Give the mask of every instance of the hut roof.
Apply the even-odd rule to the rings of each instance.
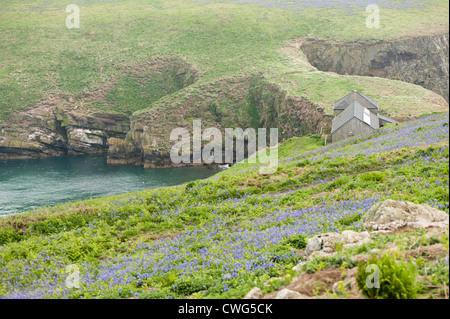
[[[370,102],[373,106],[373,108],[378,108],[378,102],[375,100],[355,90],[345,96],[334,103],[333,110],[342,110],[346,108],[346,104],[344,103],[343,102],[350,97],[353,93],[357,93],[359,95],[363,98]]]
[[[394,124],[398,123],[398,122],[394,120],[387,117],[383,116],[379,114],[378,116],[380,120],[383,120],[389,123],[394,123]]]
[[[331,133],[335,132],[335,131],[341,127],[353,118],[355,117],[369,126],[374,129],[379,129],[379,121],[378,117],[367,109],[362,106],[356,101],[354,101],[343,111],[339,114],[333,119]]]

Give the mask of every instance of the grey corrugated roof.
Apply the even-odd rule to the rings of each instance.
[[[365,108],[356,101],[354,101],[343,111],[334,118],[332,122],[332,126],[331,133],[332,133],[341,127],[350,120],[354,117],[358,118],[361,121],[365,123],[374,129],[379,129],[379,120],[377,116],[373,113],[369,111],[370,119],[370,125],[364,121],[363,113]]]
[[[378,102],[363,94],[355,90],[345,96],[334,103],[333,109],[336,110],[345,109],[346,106],[341,103],[348,98],[352,93],[356,93],[367,100],[372,104],[374,105],[374,108],[378,108]]]
[[[384,116],[380,115],[378,115],[379,119],[383,120],[390,123],[394,123],[394,124],[398,123],[398,122],[394,120]]]

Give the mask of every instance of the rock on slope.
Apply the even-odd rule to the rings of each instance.
[[[386,234],[394,232],[399,229],[411,230],[419,228],[426,228],[431,229],[430,234],[448,234],[449,216],[446,212],[438,210],[425,204],[420,205],[405,201],[398,201],[389,199],[375,204],[362,216],[362,226],[375,231],[369,231],[357,232],[349,230],[340,233],[328,233],[316,235],[308,239],[305,254],[307,262],[317,258],[331,256],[336,253],[337,244],[342,244],[343,249],[356,245],[361,245],[372,241],[372,234],[380,233],[379,229],[382,229],[381,233]],[[265,294],[256,286],[247,294],[246,299],[306,299],[315,297],[330,298],[327,293],[317,296],[318,283],[334,293],[341,293],[338,282],[342,281],[342,269],[327,268],[313,274],[303,272],[298,276],[293,278],[289,284],[280,290]],[[409,256],[416,256],[424,252],[433,258],[448,255],[448,251],[440,243],[430,246],[424,246],[422,250],[409,248],[404,253]],[[358,269],[354,267],[346,272],[345,280],[341,286],[351,288],[347,292],[347,297],[354,298],[363,298],[362,294],[358,291],[355,278]],[[351,258],[364,261],[369,255],[356,255]],[[301,270],[304,263],[300,263],[293,270]],[[328,290],[322,287],[324,292]],[[395,246],[390,249],[397,249]]]

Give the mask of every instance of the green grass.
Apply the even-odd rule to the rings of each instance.
[[[363,11],[343,16],[343,10],[306,9],[297,11],[226,2],[203,5],[192,1],[123,1],[82,5],[81,29],[65,29],[65,1],[52,1],[48,6],[39,1],[1,1],[0,34],[2,41],[0,54],[0,121],[4,121],[15,111],[38,106],[47,101],[84,112],[133,113],[135,117],[151,116],[147,109],[156,107],[165,112],[168,122],[176,124],[177,106],[190,97],[196,102],[207,96],[208,107],[230,127],[240,120],[254,127],[260,119],[256,103],[250,104],[239,80],[241,75],[264,74],[266,83],[274,83],[291,94],[305,97],[330,113],[332,103],[353,88],[378,100],[382,114],[394,116],[417,115],[441,110],[435,94],[416,86],[386,79],[334,75],[322,72],[313,72],[304,61],[280,49],[289,46],[286,41],[305,36],[336,40],[381,39],[434,33],[448,27],[448,1],[431,1],[422,9],[383,9],[382,28],[375,30],[365,28]],[[46,276],[64,276],[62,265],[74,263],[97,267],[109,258],[139,256],[138,245],[173,238],[183,232],[205,229],[219,218],[223,221],[221,231],[212,238],[201,236],[181,249],[188,263],[200,256],[203,248],[210,247],[214,253],[223,254],[223,249],[214,246],[240,230],[270,231],[272,227],[289,226],[292,220],[272,222],[259,228],[252,223],[270,213],[331,205],[375,196],[437,205],[448,212],[448,140],[430,146],[425,135],[436,125],[433,121],[415,132],[423,144],[367,155],[359,154],[358,143],[368,141],[367,150],[377,147],[376,136],[352,139],[347,144],[330,146],[345,157],[320,156],[324,142],[318,135],[291,138],[279,146],[279,168],[274,175],[259,175],[256,164],[245,161],[207,180],[191,182],[183,185],[60,205],[6,217],[0,220],[0,296],[6,294],[10,285],[20,283],[26,287]],[[292,266],[302,258],[298,251],[306,239],[293,236],[263,247],[257,252],[267,255],[274,266],[265,271],[243,272],[228,280],[221,278],[229,273],[218,264],[186,276],[173,269],[140,281],[130,273],[130,283],[117,285],[105,292],[106,284],[98,280],[91,286],[71,292],[70,298],[103,297],[126,298],[138,292],[141,298],[189,297],[194,298],[241,298],[250,289],[274,277],[284,277],[276,286],[292,277]],[[157,55],[164,61],[173,57],[183,58],[203,75],[195,84],[185,87],[172,66],[154,70],[151,65]],[[318,214],[305,215],[305,223],[317,217],[321,229],[357,229],[360,214],[347,215],[333,222]],[[445,277],[444,261],[434,265],[430,281],[436,285]],[[409,124],[380,129],[378,136],[398,131]],[[346,258],[334,258],[330,264],[341,265]],[[188,122],[197,115],[193,112],[184,119]],[[98,271],[91,274],[97,280]],[[431,165],[428,156],[436,161]],[[54,257],[43,261],[46,255]],[[307,151],[317,152],[304,156]]]
[[[241,163],[210,178],[191,182],[182,185],[59,205],[5,217],[0,220],[0,258],[2,283],[0,287],[0,295],[7,294],[10,285],[21,283],[26,286],[45,278],[65,278],[63,265],[72,264],[82,265],[82,271],[93,279],[95,283],[69,293],[69,298],[127,298],[137,293],[143,298],[242,298],[251,288],[258,286],[268,292],[286,285],[295,273],[291,268],[303,258],[301,252],[307,239],[317,232],[351,229],[359,230],[362,212],[351,209],[334,221],[327,218],[336,206],[345,203],[359,203],[372,199],[382,200],[388,198],[429,204],[448,212],[448,141],[438,134],[448,132],[448,113],[420,119],[415,123],[407,123],[382,129],[372,136],[347,140],[343,143],[323,146],[323,141],[316,135],[293,138],[280,145],[278,171],[271,175],[260,175],[252,163]],[[184,254],[179,263],[196,262],[206,252],[221,256],[236,245],[244,245],[242,258],[264,256],[273,265],[266,270],[247,271],[241,266],[236,274],[215,261],[214,256],[203,260],[212,264],[195,272],[184,273],[174,269],[163,271],[148,278],[137,278],[137,274],[145,270],[145,265],[126,272],[129,282],[117,284],[105,290],[107,283],[96,279],[113,259],[149,258],[142,245],[165,242],[187,233],[197,234],[190,239],[180,243],[175,255],[161,248],[150,260],[162,260]],[[386,248],[392,241],[410,249],[440,243],[448,246],[448,236],[424,238],[422,233],[415,237],[397,234],[393,237],[381,237],[374,242],[342,252],[330,259],[317,259],[305,265],[305,272],[312,273],[325,267],[337,267],[350,268],[356,265],[353,255],[369,252],[374,248]],[[248,241],[239,241],[221,248],[217,245],[233,236],[255,231],[262,235],[275,230],[275,234],[296,222],[296,218],[304,218],[303,223],[317,222],[317,231],[290,234],[253,251]],[[417,259],[419,274],[427,269],[426,285],[418,288],[419,298],[428,295],[438,296],[448,273],[445,259],[431,260]],[[282,214],[303,209],[318,209],[300,216],[296,215],[283,219]],[[396,139],[407,140],[412,133],[416,146],[399,147]],[[201,232],[220,220],[220,226],[213,233]],[[398,148],[376,152],[377,147],[387,147],[391,143]],[[263,283],[277,276],[270,288]],[[431,141],[426,140],[430,132],[435,136]],[[364,155],[364,150],[370,150],[372,154]],[[256,222],[268,218],[269,223]],[[417,127],[426,127],[418,132]],[[45,256],[53,256],[48,261]]]
[[[318,135],[310,135],[299,137],[294,137],[285,141],[279,145],[278,150],[278,155],[280,160],[309,151],[319,148],[323,146],[325,141]],[[254,155],[247,159],[237,165],[233,166],[226,170],[222,172],[217,174],[216,176],[229,175],[241,172],[255,167],[261,165],[258,157]]]
[[[378,101],[380,114],[388,116],[400,117],[415,116],[419,116],[423,113],[428,114],[437,109],[444,109],[444,107],[437,106],[435,101],[436,95],[430,91],[418,86],[400,81],[369,77],[360,76],[342,75],[338,76],[322,72],[309,72],[305,73],[297,73],[282,75],[281,79],[282,83],[282,87],[293,94],[306,97],[324,109],[326,114],[333,115],[333,103],[353,90],[356,90]]]
[[[405,10],[383,8],[381,29],[369,29],[365,27],[365,13],[362,7],[346,15],[343,9],[315,9],[295,10],[276,8],[266,8],[250,4],[219,3],[212,1],[205,5],[190,1],[120,1],[113,3],[87,2],[81,6],[81,29],[67,29],[64,24],[67,14],[64,10],[67,3],[60,0],[45,4],[40,1],[1,1],[0,35],[2,39],[0,62],[3,66],[0,71],[0,120],[4,120],[11,112],[36,106],[42,98],[45,102],[51,95],[64,103],[70,96],[76,100],[67,107],[87,111],[95,110],[128,114],[151,105],[154,101],[178,88],[177,82],[170,81],[171,75],[160,75],[155,78],[149,77],[143,86],[137,86],[135,77],[130,78],[125,70],[132,70],[154,56],[182,56],[203,72],[205,83],[222,76],[244,73],[250,71],[261,71],[277,79],[284,72],[298,71],[298,63],[280,53],[280,48],[287,45],[285,41],[306,36],[328,39],[381,39],[435,32],[445,29],[448,13],[448,1],[428,1],[423,9],[413,8]],[[377,80],[366,80],[363,84],[356,79],[343,77],[339,80],[320,86],[322,90],[333,93],[325,98],[312,87],[313,92],[305,92],[305,76],[282,76],[279,82],[286,78],[293,83],[292,91],[305,96],[320,104],[337,98],[349,89],[356,87],[362,91],[369,91]],[[101,101],[85,97],[86,92],[97,98],[100,94],[98,90],[106,90],[107,98]],[[400,104],[407,100],[399,98],[399,91],[395,90],[387,99],[397,96]],[[317,74],[317,78],[329,82],[329,76]],[[392,82],[388,81],[383,84],[390,87]],[[418,91],[420,96],[428,93]]]

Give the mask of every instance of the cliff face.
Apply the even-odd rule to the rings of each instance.
[[[29,110],[15,113],[0,129],[0,159],[21,158],[36,158],[56,155],[107,152],[109,163],[119,163],[141,165],[148,167],[176,166],[170,161],[169,152],[175,141],[170,140],[170,132],[177,127],[185,128],[192,133],[193,119],[202,119],[202,128],[215,127],[223,133],[225,128],[268,128],[278,127],[279,141],[295,136],[328,131],[332,118],[324,114],[324,110],[305,98],[289,94],[261,74],[235,75],[221,78],[209,83],[195,83],[202,74],[183,59],[173,58],[155,58],[149,62],[135,65],[129,73],[135,75],[142,87],[167,71],[171,76],[161,83],[174,82],[173,91],[162,94],[158,88],[149,107],[130,116],[69,111],[72,107],[70,100],[55,99]],[[442,95],[448,100],[448,34],[389,41],[330,42],[319,40],[302,40],[300,45],[312,65],[323,71],[332,71],[336,73],[383,77],[419,84]],[[84,102],[105,102],[103,96],[89,91]]]
[[[47,97],[33,108],[13,113],[7,121],[0,128],[0,159],[10,159],[17,158],[21,159],[63,155],[65,154],[106,153],[109,147],[108,139],[113,138],[124,139],[130,128],[130,121],[129,116],[121,115],[116,105],[109,105],[106,96],[115,87],[111,84],[104,87],[93,88],[73,97],[62,93]],[[157,83],[149,86],[154,90],[145,95],[148,105],[157,100],[165,94],[169,94],[192,84],[201,76],[200,71],[195,68],[183,58],[177,57],[154,57],[150,59],[129,65],[121,65],[123,73],[130,78],[137,81],[140,87],[146,88],[147,84]],[[84,109],[77,108],[77,103],[89,105],[95,103],[108,105],[111,114],[97,113],[92,113]],[[125,91],[122,87],[116,87],[116,91]]]
[[[37,158],[67,154],[97,153],[106,152],[108,147],[107,140],[111,137],[124,138],[130,127],[129,120],[126,116],[101,114],[85,115],[79,115],[67,113],[60,109],[49,110],[36,108],[25,112],[21,112],[11,119],[7,126],[2,128],[0,138],[0,159],[23,158]]]
[[[173,164],[170,159],[170,150],[175,141],[170,141],[170,132],[177,127],[185,128],[190,132],[192,140],[193,119],[202,118],[202,130],[211,127],[218,128],[224,137],[224,128],[240,127],[244,129],[248,127],[269,129],[275,127],[279,129],[279,141],[295,136],[320,132],[320,128],[329,126],[332,118],[324,115],[322,110],[312,103],[302,98],[289,96],[276,85],[269,82],[261,76],[238,76],[219,80],[204,86],[202,90],[187,90],[183,93],[185,97],[181,103],[168,100],[143,113],[131,117],[131,129],[124,140],[115,138],[109,139],[108,162],[141,165],[145,167],[157,167],[180,166],[185,164]]]
[[[114,138],[109,141],[108,159],[109,163],[128,163],[154,167],[172,166],[169,156],[170,146],[174,144],[169,138],[171,130],[178,126],[186,128],[192,133],[192,123],[184,120],[194,118],[203,118],[204,127],[217,127],[222,131],[226,127],[279,127],[279,141],[290,137],[325,131],[330,127],[331,117],[324,115],[323,110],[302,97],[290,96],[276,85],[267,81],[263,77],[241,78],[237,77],[222,80],[208,88],[200,88],[200,91],[186,92],[185,97],[171,105],[165,100],[165,105],[132,117],[131,122],[131,129],[124,140]],[[321,40],[304,40],[301,48],[312,65],[322,71],[331,71],[340,74],[346,74],[381,77],[399,80],[419,85],[440,94],[448,101],[448,33],[439,35],[419,37],[397,40],[371,42],[367,41],[349,42],[329,42]]]
[[[404,81],[422,86],[439,94],[449,102],[449,33],[435,35],[395,40],[371,42],[367,41],[347,42],[336,42],[308,39],[304,42],[301,48],[306,55],[310,63],[321,71],[331,71],[340,74],[371,76],[381,77]]]

